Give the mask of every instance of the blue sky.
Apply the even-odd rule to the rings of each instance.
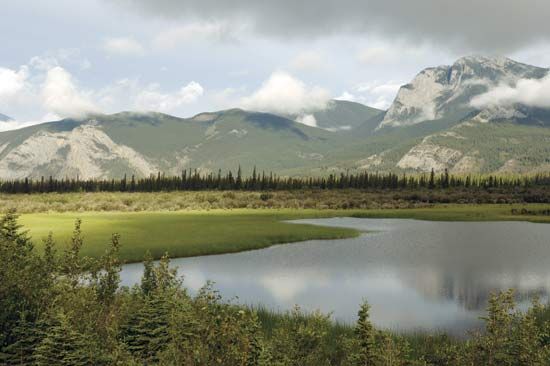
[[[544,35],[548,34],[546,22],[537,14],[548,14],[545,2],[530,0],[521,3],[505,0],[486,0],[481,2],[436,0],[354,1],[307,0],[270,2],[259,0],[196,1],[148,0],[22,0],[14,1],[0,0],[0,45],[0,112],[16,118],[13,127],[66,117],[80,116],[88,112],[112,113],[124,110],[154,110],[185,117],[201,112],[234,107],[293,113],[321,108],[327,98],[342,98],[357,101],[380,108],[388,107],[400,86],[426,67],[452,63],[457,58],[470,53],[500,54],[540,66],[550,65],[550,52]],[[463,12],[469,5],[473,13]]]

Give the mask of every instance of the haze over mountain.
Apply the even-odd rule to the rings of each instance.
[[[332,100],[325,108],[306,115],[279,115],[234,109],[199,114],[192,118],[184,119],[158,113],[142,113],[126,112],[110,115],[94,114],[84,118],[68,119],[0,133],[0,178],[18,178],[47,176],[92,178],[119,177],[125,174],[143,176],[157,173],[178,174],[184,169],[198,169],[203,172],[234,170],[240,165],[247,169],[256,166],[260,169],[286,175],[326,174],[366,169],[373,171],[424,172],[448,169],[454,172],[528,172],[550,170],[550,111],[535,98],[516,97],[513,92],[527,82],[545,84],[549,69],[530,66],[507,59],[471,56],[459,59],[453,65],[428,68],[422,71],[408,84],[402,86],[387,112],[352,102]]]

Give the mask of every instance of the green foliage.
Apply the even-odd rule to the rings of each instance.
[[[330,322],[329,317],[318,312],[307,315],[303,313],[297,306],[289,313],[284,316],[280,325],[275,331],[271,338],[272,342],[271,348],[272,360],[272,365],[289,366],[329,365],[329,356],[327,353],[327,337],[330,326]]]
[[[122,264],[119,258],[120,242],[120,236],[117,234],[113,234],[111,240],[111,245],[104,255],[100,260],[101,267],[96,275],[98,284],[96,289],[98,300],[105,305],[109,305],[114,301],[117,289],[118,289],[120,280],[120,272],[122,268]]]
[[[37,366],[62,365],[72,366],[85,365],[101,365],[101,357],[92,337],[82,334],[73,328],[68,318],[64,313],[60,312],[52,317],[46,329],[41,341],[36,348],[34,354],[34,358]]]
[[[369,318],[369,313],[370,307],[367,302],[362,304],[358,314],[358,322],[355,330],[358,341],[359,351],[356,363],[361,366],[373,366],[376,364],[377,356],[375,339],[376,335],[374,328]]]
[[[24,231],[19,227],[15,213],[4,218],[5,235],[0,236],[0,250],[13,261],[0,268],[2,337],[0,347],[0,365],[130,365],[257,366],[386,366],[471,365],[550,366],[550,308],[535,300],[528,311],[517,311],[512,291],[496,294],[490,298],[485,319],[486,329],[465,340],[455,339],[445,336],[403,336],[376,329],[370,320],[370,308],[366,302],[360,308],[356,325],[352,328],[332,323],[330,316],[318,312],[304,313],[298,308],[282,315],[255,310],[224,301],[209,283],[194,298],[188,294],[166,255],[156,264],[148,256],[141,285],[130,289],[118,287],[121,261],[117,258],[120,247],[118,235],[113,235],[109,249],[98,259],[81,258],[80,251],[84,243],[78,220],[69,247],[61,257],[57,257],[52,235],[45,239],[45,253],[43,257],[30,250]]]
[[[34,322],[43,306],[49,302],[47,295],[50,288],[48,268],[44,264],[44,260],[36,255],[33,250],[33,246],[26,232],[22,230],[17,220],[19,216],[13,211],[9,211],[0,221],[0,257],[2,261],[0,268],[0,354],[4,353],[4,349],[17,341],[17,332],[25,332],[29,322]]]

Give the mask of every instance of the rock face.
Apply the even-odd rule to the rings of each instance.
[[[476,110],[469,105],[472,98],[488,91],[490,87],[503,83],[514,84],[517,80],[525,78],[532,79],[540,79],[548,73],[548,69],[541,68],[524,64],[502,57],[491,58],[487,57],[470,56],[461,58],[452,65],[425,69],[414,78],[412,82],[401,87],[395,99],[378,128],[403,126],[412,125],[426,121],[445,119],[461,120]],[[508,115],[516,113],[514,110],[496,111],[499,115]]]
[[[31,177],[38,177],[47,173],[60,177],[103,178],[110,176],[113,168],[117,165],[124,166],[140,175],[147,176],[159,170],[139,153],[126,146],[117,144],[98,127],[91,123],[77,127],[70,131],[53,133],[44,131],[38,131],[16,147],[8,152],[0,161],[0,176],[8,179]],[[0,147],[0,153],[6,149],[6,143]]]

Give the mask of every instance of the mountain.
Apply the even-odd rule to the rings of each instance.
[[[0,113],[0,122],[8,122],[13,120],[12,118],[6,115]]]
[[[0,133],[0,177],[9,178],[37,177],[50,175],[64,177],[119,177],[123,174],[146,176],[160,171],[170,174],[180,174],[183,169],[195,168],[205,172],[215,172],[219,169],[234,170],[240,165],[249,169],[256,164],[261,169],[282,172],[293,169],[305,169],[319,164],[330,150],[340,143],[333,133],[318,128],[310,127],[276,115],[232,109],[213,113],[203,113],[189,119],[182,119],[159,113],[137,113],[125,112],[112,115],[97,115],[82,119],[67,119]]]
[[[530,173],[550,170],[550,110],[516,103],[502,107],[488,106],[472,103],[473,99],[502,84],[514,85],[521,79],[542,79],[550,70],[516,62],[510,59],[470,56],[459,59],[453,65],[424,69],[408,84],[402,87],[388,111],[382,111],[352,102],[332,100],[325,110],[312,112],[305,124],[296,121],[307,116],[286,116],[235,109],[204,113],[185,119],[158,113],[142,113],[124,112],[111,115],[93,115],[79,119],[66,119],[0,133],[0,178],[19,178],[44,176],[94,178],[120,177],[125,175],[147,176],[161,171],[169,175],[180,174],[183,169],[197,169],[202,172],[235,171],[241,165],[246,175],[254,168],[288,176],[337,174],[362,170],[412,173],[449,170],[454,173]]]
[[[458,59],[452,66],[440,66],[423,70],[408,84],[401,87],[395,99],[378,128],[412,125],[428,121],[438,120],[453,123],[458,122],[472,114],[479,111],[469,104],[473,98],[486,92],[492,87],[504,82],[513,84],[520,79],[540,79],[547,75],[548,69],[527,65],[502,57],[493,57],[469,56]],[[491,113],[487,113],[489,118],[494,112],[502,114],[502,110],[496,110]]]
[[[355,102],[340,100],[331,100],[325,109],[319,111],[315,111],[310,114],[314,119],[316,126],[334,132],[351,130],[360,126],[377,116],[379,116],[385,112],[381,110],[363,105]],[[289,115],[288,118],[299,121],[306,117],[303,115]]]
[[[476,56],[462,57],[452,65],[425,69],[416,76],[410,83],[403,86],[377,128],[373,137],[365,140],[366,144],[379,146],[376,151],[355,163],[355,168],[415,172],[428,172],[433,169],[437,172],[447,169],[455,173],[511,172],[518,173],[550,171],[550,110],[518,104],[503,106],[473,107],[472,99],[501,84],[515,85],[520,79],[542,79],[550,70],[524,64],[502,57],[493,58]]]

